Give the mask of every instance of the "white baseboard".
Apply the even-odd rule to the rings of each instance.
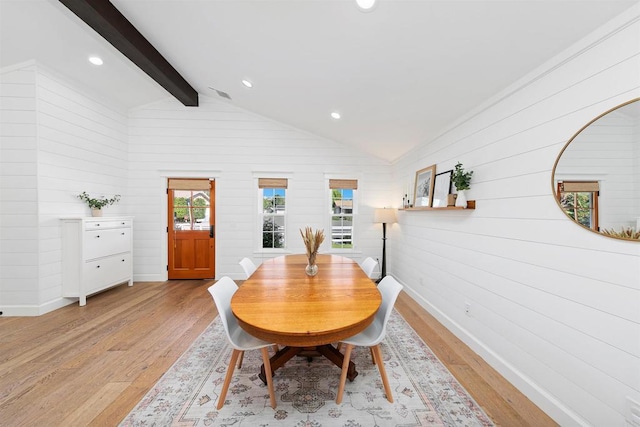
[[[404,283],[404,291],[408,294],[423,308],[433,316],[451,332],[460,339],[497,371],[548,415],[562,426],[584,426],[589,425],[585,420],[541,387],[530,378],[488,347],[468,331],[420,295],[410,286]]]
[[[21,317],[40,316],[68,305],[74,303],[74,299],[63,298],[59,298],[40,305],[23,305],[3,306],[0,310],[2,313],[2,317]]]

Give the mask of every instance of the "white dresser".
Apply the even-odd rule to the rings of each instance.
[[[129,286],[133,286],[132,251],[132,231],[133,217],[86,217],[81,218],[62,218],[62,253],[63,261],[62,265],[63,297],[79,297],[79,306],[85,306],[87,296],[128,281]]]

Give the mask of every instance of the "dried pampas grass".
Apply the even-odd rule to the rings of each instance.
[[[316,230],[315,233],[311,227],[305,227],[304,232],[300,228],[300,233],[304,242],[309,265],[314,265],[318,250],[325,238],[323,230]]]

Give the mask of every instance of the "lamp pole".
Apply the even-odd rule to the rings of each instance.
[[[386,234],[386,222],[382,223],[383,236],[382,241],[383,239],[382,254],[381,276],[377,281],[378,284],[386,275],[386,239],[387,241]]]
[[[375,282],[379,283],[386,275],[386,239],[387,241],[386,232],[386,227],[388,223],[393,223],[397,222],[395,209],[389,209],[383,208],[381,209],[376,209],[374,212],[374,222],[378,223],[382,223],[383,237],[382,236],[383,243],[382,252],[381,277]]]

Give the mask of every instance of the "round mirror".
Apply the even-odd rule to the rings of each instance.
[[[555,163],[552,174],[552,187],[559,207],[576,223],[589,230],[609,237],[640,241],[640,98],[636,98],[612,109],[595,118],[576,133],[563,148]]]

